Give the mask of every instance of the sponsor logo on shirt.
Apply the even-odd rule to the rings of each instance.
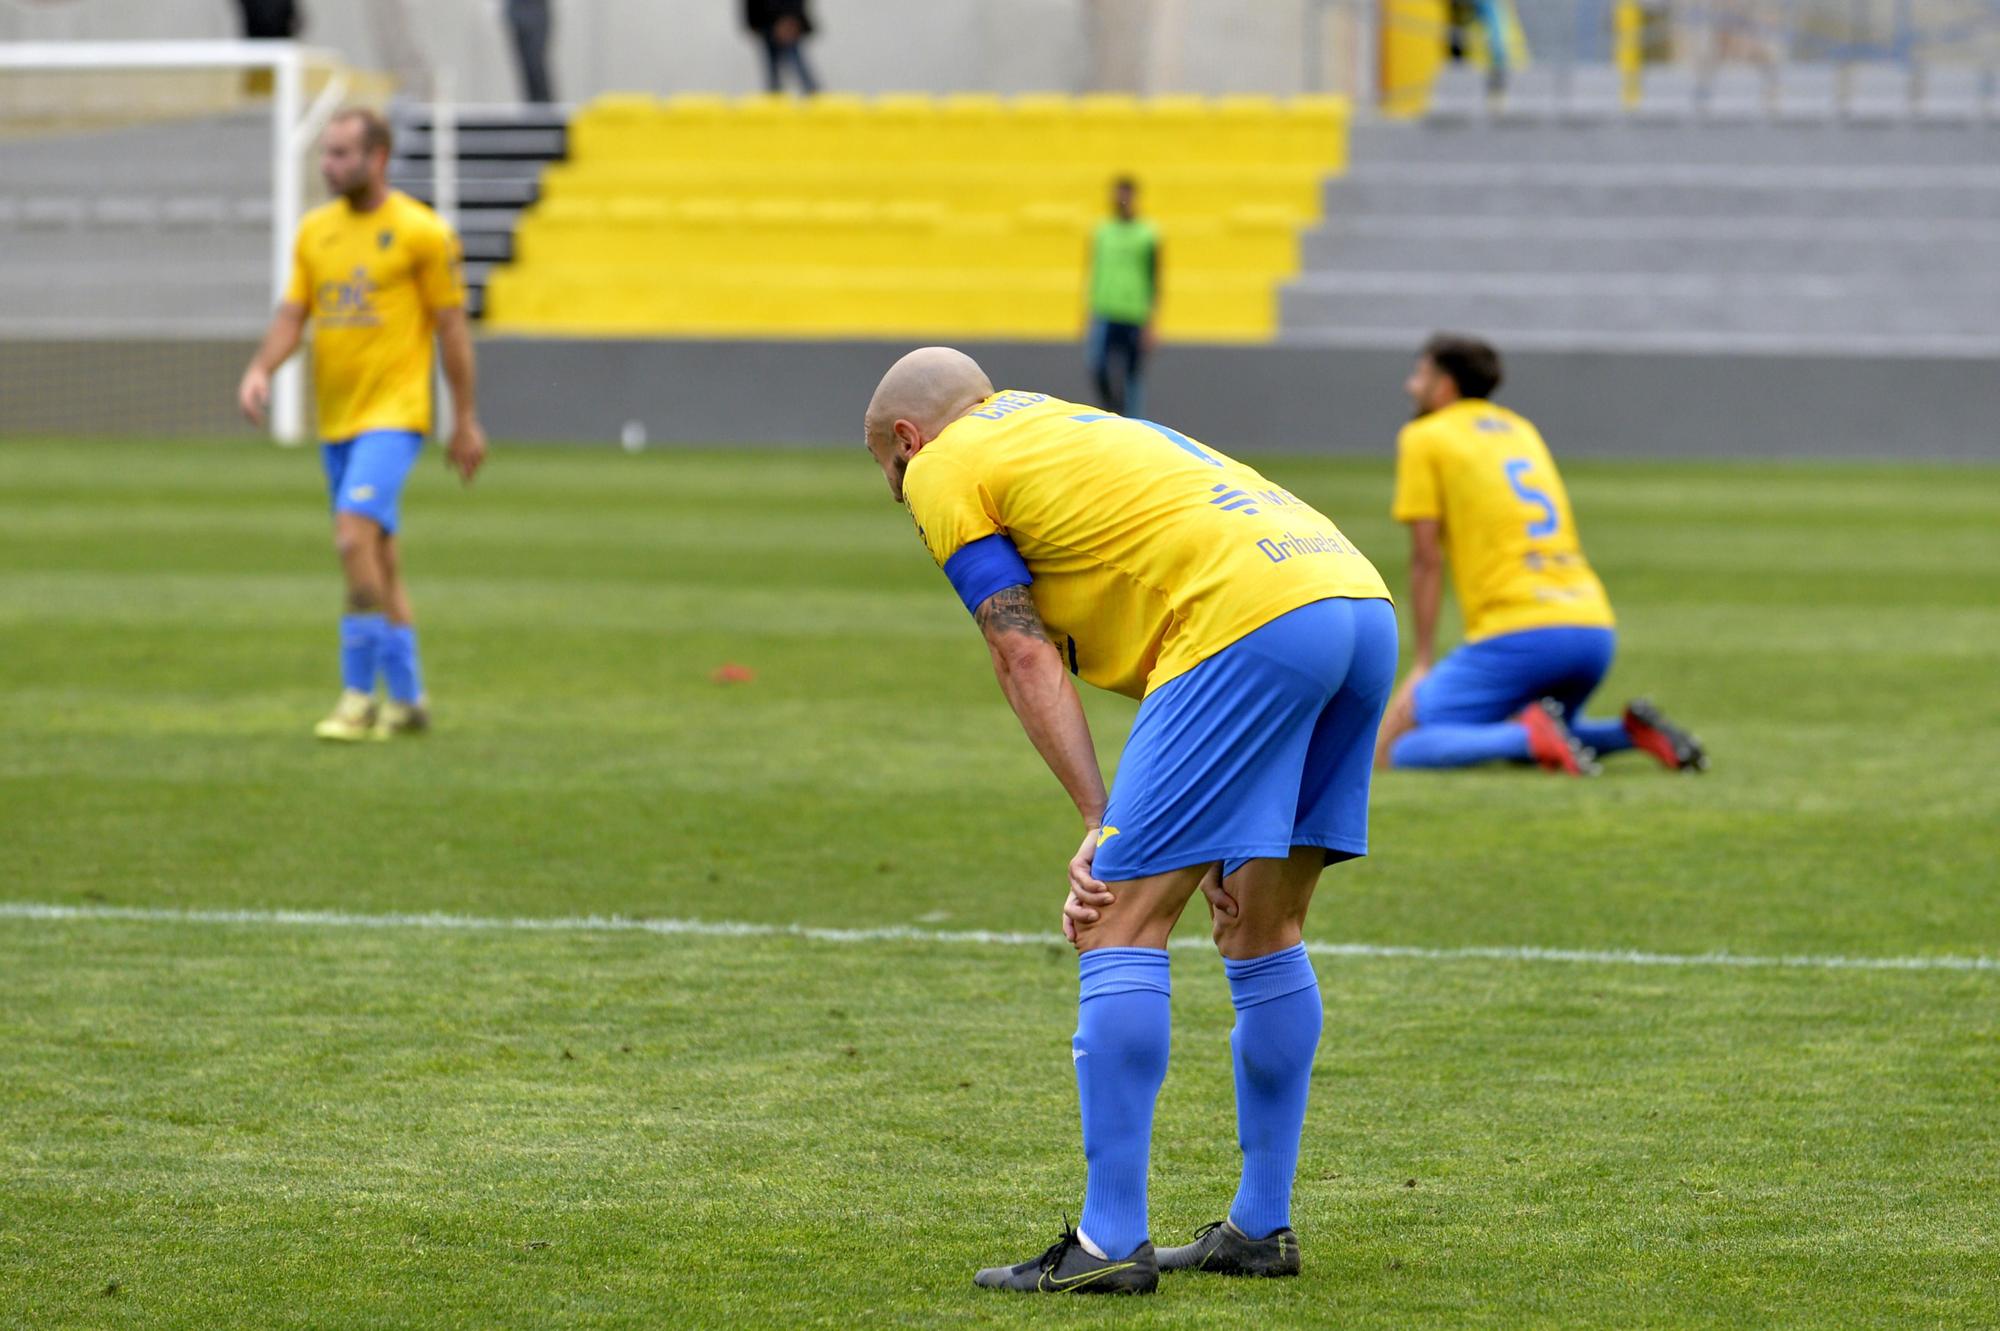
[[[320,283],[315,292],[313,316],[323,328],[341,327],[350,328],[380,326],[380,315],[372,300],[379,288],[369,277],[366,268],[357,265],[346,280],[332,279]]]

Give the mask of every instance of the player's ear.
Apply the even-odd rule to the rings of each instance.
[[[925,444],[920,428],[915,423],[905,419],[899,419],[894,422],[892,429],[896,441],[897,455],[907,461],[917,453]]]

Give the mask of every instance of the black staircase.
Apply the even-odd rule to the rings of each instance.
[[[512,259],[514,230],[522,210],[537,199],[543,167],[566,157],[568,110],[556,106],[458,108],[454,113],[457,172],[457,224],[463,244],[469,312],[476,319],[482,315],[486,280],[494,268]],[[435,206],[436,193],[434,108],[427,104],[403,104],[394,109],[395,150],[390,169],[391,185]]]

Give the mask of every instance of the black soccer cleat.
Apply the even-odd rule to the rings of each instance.
[[[1024,1292],[1059,1294],[1149,1294],[1157,1289],[1159,1268],[1149,1240],[1127,1257],[1116,1261],[1094,1257],[1081,1243],[1075,1230],[1066,1227],[1058,1241],[1038,1257],[1013,1266],[982,1269],[974,1277],[978,1287]]]
[[[1204,1271],[1222,1275],[1260,1277],[1292,1277],[1301,1274],[1299,1239],[1293,1230],[1285,1227],[1262,1239],[1250,1239],[1230,1221],[1212,1222],[1198,1230],[1191,1244],[1159,1248],[1156,1259],[1160,1271]]]
[[[1635,747],[1651,755],[1665,767],[1673,771],[1707,771],[1708,759],[1704,746],[1692,733],[1671,723],[1658,708],[1647,699],[1639,698],[1628,703],[1623,714],[1623,725]]]

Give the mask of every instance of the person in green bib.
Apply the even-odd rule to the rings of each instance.
[[[1113,181],[1112,200],[1113,216],[1099,223],[1091,238],[1089,258],[1089,363],[1101,401],[1109,412],[1135,416],[1141,409],[1144,362],[1154,343],[1153,321],[1159,300],[1160,244],[1155,225],[1137,215],[1137,182],[1129,176]]]

